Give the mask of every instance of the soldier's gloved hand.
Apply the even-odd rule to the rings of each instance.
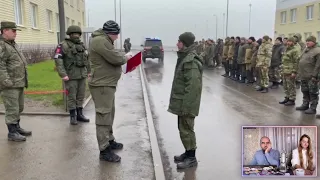
[[[296,78],[296,73],[292,73],[291,76],[291,78]]]
[[[69,81],[69,77],[67,76],[66,76],[61,79],[64,81]]]

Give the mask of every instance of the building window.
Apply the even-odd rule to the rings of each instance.
[[[310,36],[313,34],[310,32],[306,32],[305,34],[304,32],[305,38],[305,40]]]
[[[38,6],[36,4],[30,3],[31,7],[31,23],[33,28],[37,28],[38,26]]]
[[[48,30],[51,31],[52,31],[52,20],[53,18],[52,15],[53,17],[52,12],[51,10],[47,10],[47,20]]]
[[[56,28],[57,32],[60,32],[60,24],[59,15],[57,12],[56,17]]]
[[[70,18],[66,17],[66,27],[68,28],[70,25],[69,19]]]
[[[312,20],[313,18],[313,13],[314,5],[309,5],[311,6],[307,6],[306,9],[306,19],[308,20]]]
[[[281,13],[281,24],[285,24],[286,23],[286,19],[287,15],[286,17],[287,13],[288,12],[284,11],[282,12]]]
[[[23,8],[22,3],[23,3],[22,0],[14,0],[14,6],[15,16],[15,20],[16,24],[21,25],[23,24],[23,11],[22,6]]]
[[[71,25],[75,25],[75,20],[70,21],[72,22]]]
[[[297,9],[291,9],[290,11],[291,17],[291,21],[292,23],[296,22]]]

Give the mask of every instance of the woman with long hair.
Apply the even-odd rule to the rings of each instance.
[[[291,159],[292,167],[295,169],[304,169],[305,171],[305,175],[312,175],[314,170],[315,170],[316,163],[315,154],[314,154],[312,149],[311,138],[306,134],[305,134],[300,137],[299,144],[298,148],[293,150],[292,153],[292,161]]]

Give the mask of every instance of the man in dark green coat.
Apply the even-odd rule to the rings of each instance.
[[[105,23],[103,27],[93,32],[91,44],[89,50],[89,59],[92,70],[92,76],[89,81],[89,88],[95,105],[96,117],[96,132],[98,144],[100,152],[100,159],[105,161],[114,162],[118,162],[122,159],[112,151],[114,150],[123,148],[123,144],[116,142],[113,133],[113,126],[115,114],[115,96],[117,85],[122,73],[121,66],[127,63],[130,56],[127,57],[114,48],[114,43],[118,38],[120,31],[119,25],[114,21],[110,20]]]
[[[185,150],[183,154],[174,157],[174,161],[178,162],[177,167],[179,169],[183,169],[195,166],[197,166],[197,160],[195,156],[196,147],[196,139],[194,129],[194,120],[197,115],[198,117],[201,99],[202,87],[203,61],[201,57],[197,55],[196,50],[196,45],[194,44],[195,38],[194,34],[190,32],[185,32],[179,36],[179,40],[177,44],[179,51],[177,52],[178,56],[172,87],[169,107],[168,111],[178,116],[178,126],[181,140],[184,146]]]
[[[83,107],[82,107],[85,96],[86,84],[86,79],[90,74],[91,69],[88,60],[88,53],[84,45],[81,41],[80,37],[82,33],[81,28],[75,25],[68,27],[66,34],[70,36],[60,43],[56,49],[55,57],[55,61],[57,69],[59,75],[65,82],[66,88],[68,92],[68,107],[70,114],[70,124],[77,125],[77,121],[84,122],[89,122],[89,119],[83,115]]]

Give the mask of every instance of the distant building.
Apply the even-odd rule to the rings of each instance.
[[[275,37],[279,36],[286,37],[291,36],[296,33],[301,33],[303,41],[310,35],[314,35],[319,43],[320,39],[320,0],[277,0],[276,14],[275,23]]]
[[[59,40],[59,21],[58,0],[1,0],[0,11],[0,21],[12,21],[16,22],[22,31],[18,33],[17,39],[17,43],[24,45],[24,44],[31,45],[39,45],[43,46],[47,45],[51,46],[57,44]],[[65,0],[64,8],[65,7],[66,24],[66,28],[71,25],[77,25],[83,28],[86,27],[85,8],[85,0]]]

